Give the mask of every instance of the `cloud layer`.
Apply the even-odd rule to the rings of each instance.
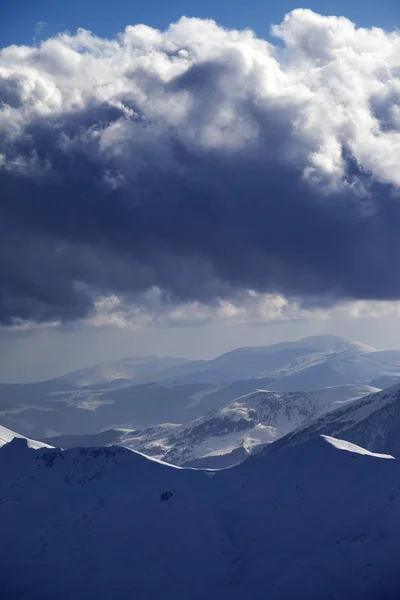
[[[106,298],[118,298],[118,306],[145,305],[155,288],[161,305],[172,306],[236,307],[250,293],[287,298],[304,312],[348,300],[396,300],[400,298],[400,258],[398,236],[400,216],[400,35],[377,29],[357,29],[345,18],[325,17],[301,9],[290,13],[272,33],[284,43],[274,46],[246,31],[227,31],[211,21],[183,18],[163,32],[142,25],[130,26],[115,40],[100,39],[83,30],[49,39],[37,47],[11,46],[0,51],[0,321],[5,326],[24,321],[48,322],[74,320],[92,315]]]

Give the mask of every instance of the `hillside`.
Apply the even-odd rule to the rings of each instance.
[[[351,402],[377,389],[367,386],[338,386],[307,392],[277,392],[260,390],[232,401],[222,408],[199,419],[181,430],[173,431],[172,435],[164,441],[166,445],[171,444],[171,448],[162,458],[168,462],[188,466],[220,468],[236,464],[256,450],[259,445],[273,442],[302,424],[307,423],[324,414],[340,406]],[[128,441],[123,445],[129,445]]]
[[[340,386],[309,392],[276,392],[265,390],[259,390],[231,401],[223,407],[196,420],[189,425],[174,429],[171,435],[165,437],[165,432],[158,441],[153,439],[137,447],[134,435],[127,434],[121,442],[124,446],[135,448],[145,453],[150,453],[170,463],[187,466],[218,468],[230,466],[242,461],[262,444],[273,442],[302,424],[306,423],[344,403],[350,402],[369,393],[373,388],[366,386]]]
[[[31,450],[22,439],[17,439],[0,449],[2,543],[0,547],[0,563],[2,567],[2,594],[8,599],[106,600],[124,596],[157,600],[166,594],[175,600],[221,600],[250,598],[264,600],[267,591],[269,600],[309,599],[360,600],[381,598],[396,600],[398,592],[398,566],[397,553],[400,525],[399,461],[372,455],[350,444],[327,438],[320,438],[270,457],[253,457],[237,467],[216,473],[173,468],[122,448],[56,450],[52,449]]]
[[[309,422],[318,416],[377,390],[368,386],[338,386],[309,392],[276,392],[264,390],[258,390],[230,401],[221,408],[211,412],[185,425],[162,424],[152,427],[133,430],[125,429],[112,429],[95,435],[59,436],[46,439],[52,445],[67,448],[79,446],[118,444],[168,462],[175,465],[190,466],[205,468],[223,468],[241,462],[261,445],[278,439],[301,424]]]
[[[263,451],[267,454],[293,445],[297,445],[322,434],[340,437],[375,452],[389,453],[400,458],[400,385],[396,384],[395,386],[367,396],[317,419],[311,423],[300,427],[282,438]]]

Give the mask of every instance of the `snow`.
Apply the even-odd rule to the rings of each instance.
[[[347,385],[306,392],[279,392],[260,389],[235,399],[219,409],[184,425],[166,423],[148,428],[124,429],[114,426],[107,439],[103,434],[84,436],[64,436],[48,441],[52,444],[63,447],[118,444],[175,465],[187,466],[193,463],[197,466],[210,466],[209,458],[223,457],[222,466],[233,465],[266,444],[270,444],[295,428],[339,406],[343,406],[376,389],[370,386],[357,385],[353,386]],[[219,464],[218,460],[213,460],[213,467],[218,468]],[[237,450],[242,450],[241,454],[237,454]]]
[[[328,436],[320,436],[324,439],[330,444],[336,448],[342,450],[358,454],[372,456],[379,458],[390,459],[394,459],[394,457],[390,455],[384,454],[374,453],[367,450],[349,442],[342,440],[336,439],[332,437]]]
[[[35,449],[44,448],[51,448],[52,446],[38,441],[27,438],[4,427],[0,425],[0,448],[6,444],[10,442],[15,438],[25,439],[27,443],[29,448]]]
[[[342,441],[318,437],[304,444],[267,457],[254,456],[235,468],[213,472],[173,468],[120,447],[31,450],[21,438],[0,448],[2,543],[0,547],[2,597],[12,600],[19,598],[26,600],[107,600],[120,597],[131,597],[155,600],[165,597],[177,600],[244,600],[293,600],[396,599],[398,595],[398,541],[400,537],[400,461],[372,455]]]
[[[158,457],[173,464],[190,465],[192,461],[196,461],[196,466],[201,466],[200,459],[219,456],[225,456],[242,447],[246,452],[242,458],[259,446],[273,442],[300,425],[313,419],[345,403],[349,403],[375,389],[369,386],[352,386],[348,385],[304,392],[277,392],[265,390],[258,390],[240,397],[228,403],[223,407],[174,430],[171,435],[166,435],[164,430],[158,440],[152,429],[149,437],[145,430],[142,435],[121,439],[121,445],[137,449],[146,454],[156,452]],[[237,460],[233,455],[231,464],[236,464]]]
[[[301,425],[278,440],[268,448],[263,449],[263,453],[271,453],[287,447],[300,444],[318,435],[328,435],[341,438],[367,449],[372,452],[392,455],[400,458],[400,439],[398,433],[400,426],[400,384],[394,386],[358,399],[312,421]]]
[[[400,391],[400,385],[397,384],[391,388],[374,393],[363,399],[363,401],[356,405],[357,410],[353,410],[350,417],[352,423],[355,424],[364,420],[372,414],[378,409],[381,409],[391,403],[392,403],[394,398],[397,398],[397,396]]]
[[[182,467],[168,463],[154,457],[148,456],[138,451],[130,450],[128,450],[138,455],[143,457],[144,459],[148,459],[149,461],[175,469],[182,469]]]

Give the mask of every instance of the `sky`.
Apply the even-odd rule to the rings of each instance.
[[[66,30],[74,32],[79,28],[85,28],[102,37],[113,37],[129,24],[143,23],[162,30],[183,16],[213,19],[225,27],[238,29],[251,28],[261,37],[269,37],[271,24],[279,24],[285,14],[297,8],[305,7],[324,15],[343,15],[362,27],[382,27],[389,30],[400,27],[400,9],[396,0],[373,0],[366,2],[359,0],[311,0],[305,5],[289,0],[283,0],[279,3],[266,0],[248,0],[244,2],[233,2],[229,0],[156,0],[137,1],[121,0],[69,0],[69,2],[54,2],[54,0],[5,0],[2,4],[2,26],[0,34],[0,45],[4,47],[13,44],[31,44],[34,39],[38,41],[44,38]]]
[[[394,2],[311,2],[303,9],[291,3],[191,1],[181,2],[14,2],[5,5],[0,41],[0,380],[17,382],[50,378],[77,368],[126,356],[156,353],[197,358],[214,356],[242,345],[260,345],[322,333],[337,333],[379,348],[400,347],[400,254],[398,230],[400,225],[400,33],[400,10]]]

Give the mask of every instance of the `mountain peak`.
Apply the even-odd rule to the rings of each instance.
[[[302,344],[306,347],[317,348],[324,350],[330,349],[335,350],[350,350],[355,349],[359,350],[363,349],[366,351],[374,351],[374,348],[363,344],[362,343],[349,340],[343,337],[331,334],[324,334],[322,335],[316,335],[304,337],[297,342],[298,344]]]

